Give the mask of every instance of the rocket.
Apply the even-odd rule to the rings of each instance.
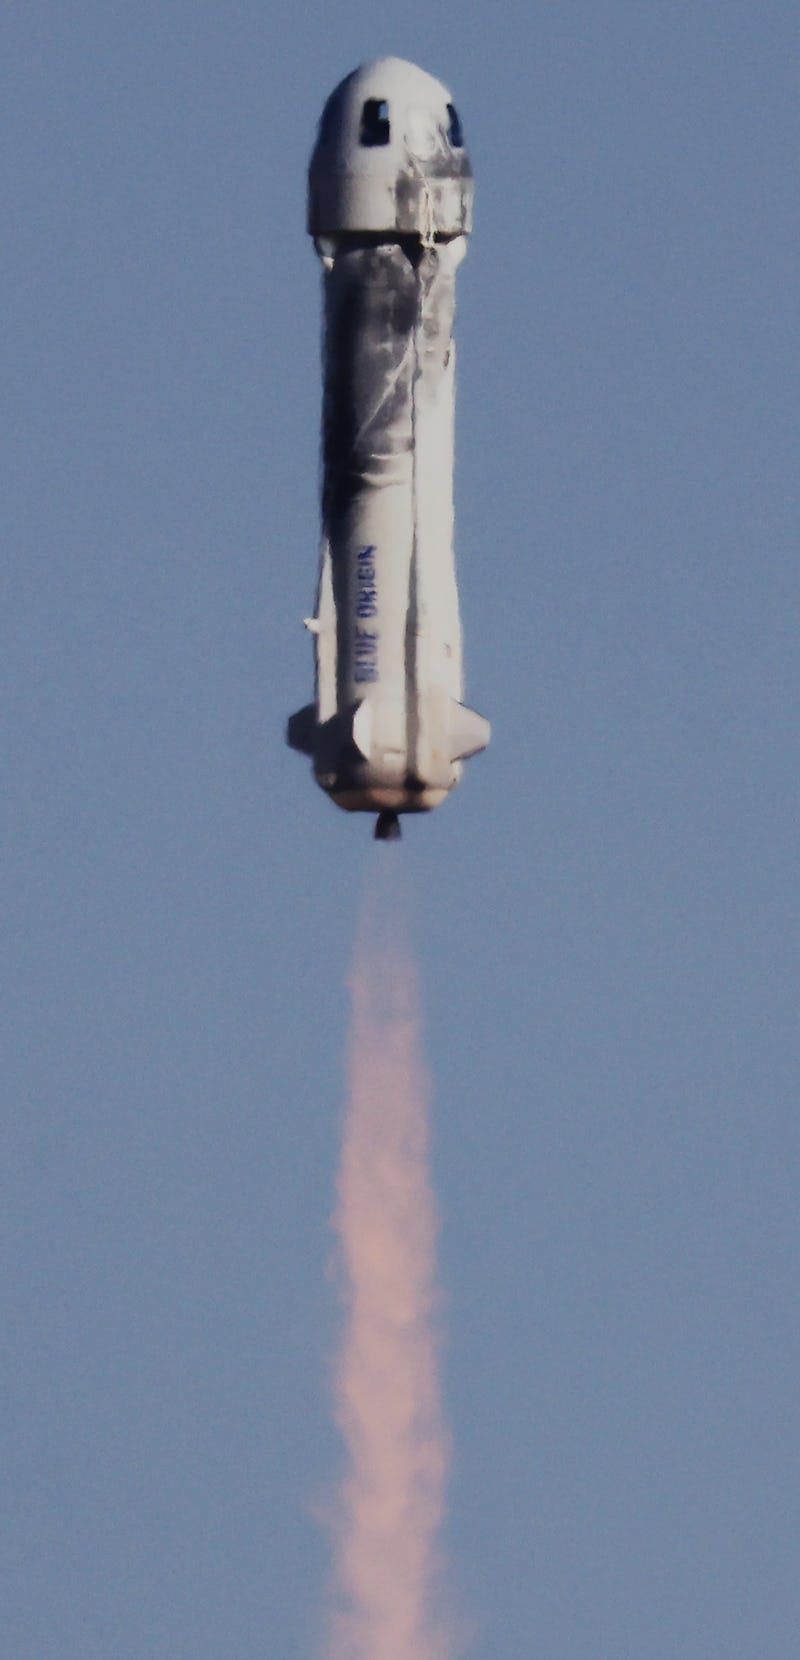
[[[400,813],[428,811],[441,803],[460,779],[463,761],[487,746],[490,723],[463,703],[462,638],[453,544],[454,340],[455,277],[471,229],[473,182],[459,115],[445,86],[411,63],[389,56],[355,70],[336,87],[324,107],[308,173],[308,227],[324,270],[321,552],[315,611],[306,621],[315,647],[315,699],[288,720],[288,744],[311,758],[317,783],[345,810],[377,812],[376,838],[397,839]]]

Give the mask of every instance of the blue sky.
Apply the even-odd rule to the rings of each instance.
[[[409,826],[400,853],[412,901],[426,1007],[448,1340],[446,1391],[456,1450],[447,1546],[475,1660],[789,1660],[798,1631],[798,1287],[797,448],[797,8],[787,3],[419,6],[200,4],[32,4],[3,8],[0,55],[10,163],[2,185],[5,352],[3,533],[5,1134],[2,1215],[7,1399],[5,1650],[17,1660],[304,1659],[317,1652],[328,1556],[312,1510],[340,1467],[327,1390],[338,1315],[326,1270],[342,1096],[348,971],[358,900],[374,852],[368,821],[335,812],[282,741],[285,716],[311,695],[311,648],[299,625],[313,594],[318,532],[319,274],[304,228],[304,170],[324,96],[354,64],[387,51],[415,59],[453,88],[476,171],[476,230],[459,276],[457,534],[469,701],[493,719],[493,744],[438,814]]]

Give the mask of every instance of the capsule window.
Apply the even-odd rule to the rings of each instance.
[[[448,103],[447,107],[448,119],[448,138],[450,145],[454,148],[461,148],[464,144],[464,139],[461,121],[454,104]]]
[[[389,106],[387,100],[369,99],[364,102],[361,119],[360,144],[369,147],[389,145],[390,137]]]

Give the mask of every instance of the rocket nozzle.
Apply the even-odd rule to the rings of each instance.
[[[377,819],[374,834],[374,839],[380,841],[399,841],[401,837],[401,831],[399,819],[397,813],[390,811],[382,811]]]

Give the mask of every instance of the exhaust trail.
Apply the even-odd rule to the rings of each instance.
[[[420,994],[417,974],[405,937],[403,896],[384,849],[376,849],[356,941],[352,974],[347,1098],[334,1225],[346,1323],[334,1375],[334,1416],[345,1447],[345,1470],[332,1513],[333,1585],[325,1660],[456,1660],[455,1638],[440,1611],[442,1555],[440,1543],[449,1459],[449,1439],[442,1403],[437,1325],[436,1251],[438,1223],[429,1167],[429,1083],[422,1056]]]

